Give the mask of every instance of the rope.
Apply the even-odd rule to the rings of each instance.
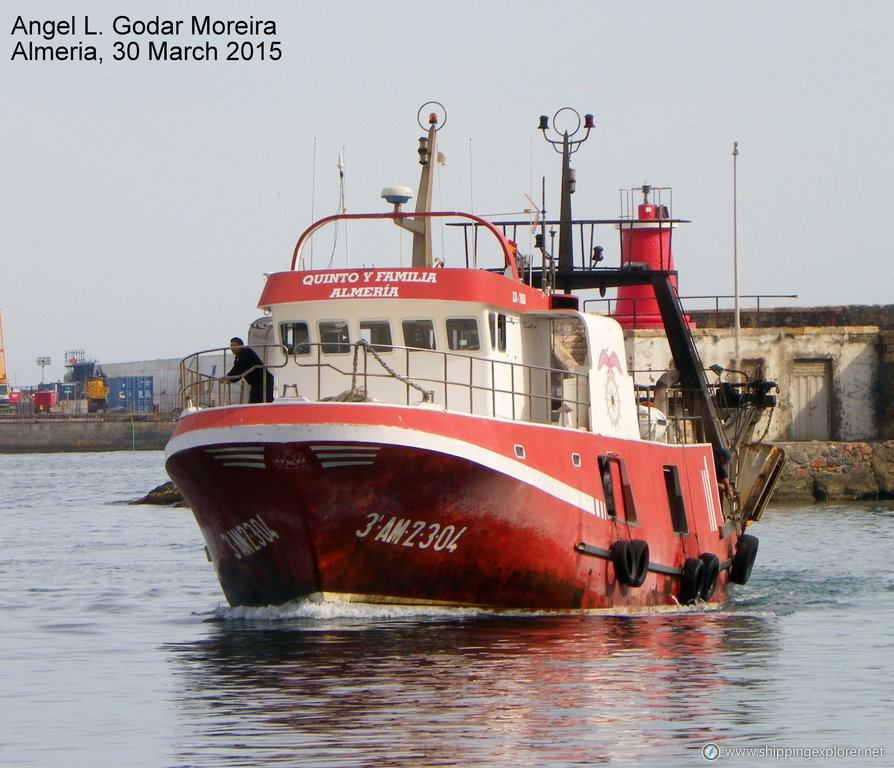
[[[434,398],[434,391],[426,390],[423,387],[398,373],[391,368],[381,357],[370,343],[361,339],[355,343],[351,389],[353,391],[360,391],[357,386],[357,381],[359,354],[360,349],[363,348],[366,352],[371,354],[388,374],[408,386],[417,390],[422,394],[423,402],[433,402]]]

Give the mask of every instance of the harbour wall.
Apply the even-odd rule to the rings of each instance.
[[[821,440],[849,441],[884,440],[894,435],[894,421],[884,393],[894,389],[894,364],[883,363],[880,357],[880,330],[875,326],[844,327],[748,328],[740,332],[740,350],[736,353],[735,336],[729,329],[695,328],[692,334],[704,365],[716,363],[731,370],[755,371],[759,366],[762,376],[777,385],[771,392],[778,397],[776,408],[765,411],[753,433],[769,442]],[[628,332],[627,358],[632,370],[645,372],[638,378],[641,383],[654,384],[663,371],[673,366],[672,357],[662,330],[637,330]],[[820,363],[822,374],[808,385],[797,375],[798,365]],[[745,377],[727,375],[726,381],[741,382]],[[710,371],[705,374],[711,384],[718,379]]]
[[[705,363],[722,363],[737,369],[737,362],[761,363],[765,377],[779,384],[779,405],[768,431],[768,440],[883,440],[894,436],[894,305],[806,307],[744,310],[740,316],[742,350],[734,350],[734,316],[731,310],[687,311],[687,315],[697,324],[696,338]],[[823,384],[827,390],[829,417],[826,434],[806,434],[794,426],[799,406],[793,364],[799,359],[814,362],[826,361],[830,379]],[[822,405],[815,401],[810,407],[818,408]]]
[[[874,443],[862,442],[804,442],[775,444],[785,450],[788,459],[770,503],[800,503],[816,501],[846,501],[876,499],[894,499],[894,440]],[[183,500],[173,483],[167,482],[151,491],[144,497],[132,503],[184,506]]]
[[[172,420],[123,420],[107,421],[99,419],[68,419],[44,419],[5,421],[0,422],[0,453],[96,452],[101,451],[162,450],[173,432],[176,422]]]
[[[774,443],[786,451],[787,461],[773,496],[773,502],[836,501],[875,499],[894,499],[894,440],[879,442],[827,442],[823,441],[784,443]]]
[[[826,441],[773,443],[784,449],[788,458],[773,496],[774,502],[836,501],[870,499],[894,499],[894,440],[873,442],[840,442]],[[96,452],[101,451],[162,450],[176,425],[176,421],[117,421],[61,419],[57,420],[9,421],[0,422],[0,453]]]

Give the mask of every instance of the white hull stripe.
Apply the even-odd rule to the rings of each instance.
[[[242,446],[234,447],[227,446],[206,449],[208,453],[224,466],[233,467],[265,468],[263,446]]]
[[[324,461],[320,463],[325,469],[352,466],[369,466],[374,462],[370,461]]]
[[[376,446],[336,443],[331,444],[313,445],[309,446],[324,468],[348,466],[368,466],[373,464],[381,446]]]
[[[371,446],[367,444],[345,443],[331,443],[313,444],[309,447],[316,452],[321,451],[325,452],[334,451],[352,450],[364,453],[371,452],[375,452],[379,450],[379,446]]]
[[[723,521],[718,522],[719,516],[714,501],[714,489],[711,482],[706,458],[704,458],[703,468],[701,472],[702,482],[707,506],[709,523],[711,530],[717,532],[719,524]]]
[[[501,454],[463,440],[400,427],[379,425],[321,424],[300,424],[296,425],[259,425],[220,427],[197,430],[173,437],[165,449],[166,460],[179,452],[207,446],[209,452],[227,444],[263,443],[282,444],[295,442],[310,443],[312,448],[324,447],[327,440],[334,450],[341,452],[346,446],[345,440],[330,440],[335,434],[371,450],[383,444],[419,449],[455,456],[483,466],[537,488],[559,500],[592,515],[596,514],[595,498],[549,475]],[[364,458],[364,463],[371,463],[372,459]]]

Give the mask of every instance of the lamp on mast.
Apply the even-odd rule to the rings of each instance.
[[[594,118],[592,114],[585,114],[583,125],[585,132],[580,138],[574,138],[581,130],[581,118],[578,112],[570,107],[562,107],[553,116],[553,132],[560,138],[550,138],[547,132],[550,128],[548,115],[541,115],[538,130],[542,130],[545,140],[553,146],[554,150],[562,155],[562,170],[558,262],[558,274],[571,272],[573,268],[573,247],[571,197],[575,190],[576,183],[574,170],[570,165],[570,156],[577,151],[582,143],[588,138],[590,131],[594,126]],[[557,125],[563,113],[569,113],[571,121],[570,126],[560,133]]]
[[[44,382],[44,372],[45,368],[51,364],[51,358],[48,356],[40,356],[36,358],[36,363],[41,369],[41,376],[40,383],[43,384]]]
[[[437,150],[436,146],[437,132],[446,124],[446,110],[439,102],[428,102],[418,109],[417,122],[428,133],[420,138],[418,151],[419,163],[422,167],[415,208],[416,213],[427,213],[431,211],[434,165],[433,160],[437,161]],[[416,268],[427,268],[432,266],[431,226],[431,218],[421,216],[412,218],[394,218],[395,224],[413,233],[413,245],[412,266]],[[427,108],[431,108],[427,118],[427,124],[423,123],[422,115]],[[395,200],[385,199],[395,204],[395,214],[399,211]]]

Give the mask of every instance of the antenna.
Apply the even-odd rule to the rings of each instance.
[[[469,141],[469,173],[470,195],[470,212],[475,213],[474,204],[474,193],[473,170],[472,143],[472,139],[470,136]]]
[[[315,222],[315,187],[316,165],[316,158],[317,138],[314,137],[313,142],[312,165],[312,189],[311,212],[311,222]],[[311,239],[309,246],[309,268],[313,269],[313,240]],[[302,258],[302,264],[298,265],[303,269],[304,268],[303,257]]]
[[[345,148],[343,146],[338,158],[338,165],[340,185],[340,195],[341,213],[345,215],[347,211],[346,202],[345,164],[344,161]],[[346,220],[345,225],[345,266],[348,266],[349,253],[348,240],[348,225]]]
[[[337,167],[339,174],[339,200],[336,214],[344,215],[346,211],[345,176],[345,164],[343,158],[344,146],[338,156]],[[337,245],[338,235],[338,221],[335,221],[334,236],[332,248],[329,261],[326,268],[331,269]],[[347,231],[347,222],[345,225],[345,245],[346,265],[348,256]]]
[[[536,202],[526,193],[523,195],[530,205],[525,208],[523,212],[529,214],[531,224],[532,232],[535,231],[545,214],[545,211],[541,211]]]
[[[284,257],[286,264],[289,264],[289,259],[286,246],[285,234],[284,225],[284,221],[281,198],[281,193],[277,193],[278,198],[279,212],[281,223],[281,230],[282,242]]]
[[[396,186],[398,187],[387,187],[382,189],[381,197],[395,206],[394,213],[400,212],[400,207],[409,201],[413,196],[413,190],[408,187]]]

